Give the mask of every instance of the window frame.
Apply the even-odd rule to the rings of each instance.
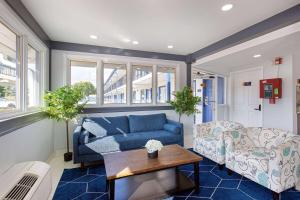
[[[216,86],[217,84],[216,91],[216,105],[220,106],[224,106],[227,105],[227,84],[228,84],[227,82],[228,80],[226,76],[220,75],[216,75],[217,79],[216,77]],[[223,78],[224,83],[224,87],[223,94],[224,92],[223,99],[224,97],[223,102],[224,103],[220,104],[218,102],[219,95],[218,90],[218,80],[219,76],[221,78]]]
[[[175,79],[174,81],[175,93],[178,89],[178,84],[177,69],[175,66],[159,65],[157,67],[157,70],[156,77],[158,77],[157,73],[160,71],[158,69],[161,68],[170,68],[175,70],[174,73],[174,79]],[[167,102],[163,103],[164,102],[160,102],[157,100],[158,96],[157,95],[159,94],[156,94],[156,101],[157,105],[170,105]],[[156,81],[156,88],[155,88],[157,92],[158,87],[159,89],[158,84],[158,78]],[[172,91],[171,94],[172,96]]]
[[[14,19],[6,20],[0,15],[0,23],[6,27],[16,35],[16,75],[17,79],[16,98],[17,109],[12,111],[4,112],[0,112],[0,122],[5,120],[38,112],[40,111],[40,107],[44,105],[44,103],[42,100],[42,94],[46,87],[45,85],[46,83],[44,79],[45,77],[45,72],[46,62],[49,63],[46,58],[46,53],[48,49],[32,32],[28,31],[26,27],[21,26],[18,21]],[[37,66],[40,70],[38,78],[39,78],[38,100],[39,104],[38,106],[30,107],[27,106],[28,97],[27,96],[27,72],[28,66],[27,61],[27,57],[28,51],[26,46],[30,44],[38,53],[38,59]]]
[[[128,67],[127,63],[123,62],[104,62],[102,61],[101,69],[102,71],[101,84],[102,82],[101,87],[102,94],[101,101],[102,102],[101,106],[122,106],[127,105],[131,102],[128,102],[128,93],[131,93],[129,92],[128,79]],[[126,99],[125,103],[104,103],[104,84],[105,86],[104,79],[104,72],[105,64],[111,64],[120,65],[124,65],[126,73]]]
[[[153,65],[148,65],[135,63],[131,63],[131,70],[130,79],[131,83],[130,98],[130,105],[134,105],[134,106],[138,105],[143,106],[147,106],[155,104],[156,101],[155,101],[153,97],[154,97],[154,80],[155,78],[153,77],[156,77],[155,72],[155,68],[154,70],[155,66]],[[133,100],[133,70],[134,66],[149,67],[150,67],[153,69],[151,70],[152,74],[151,81],[152,91],[151,102],[149,103],[134,103]]]
[[[39,84],[38,86],[37,93],[37,98],[38,105],[33,106],[29,106],[28,103],[29,101],[28,90],[28,51],[27,49],[26,51],[26,57],[24,57],[26,60],[24,71],[24,79],[25,85],[24,83],[25,91],[24,89],[25,93],[25,100],[24,104],[26,111],[34,111],[38,110],[41,105],[42,99],[42,94],[41,96],[42,90],[41,91],[42,77],[42,64],[41,66],[42,60],[41,51],[39,51],[35,45],[30,43],[31,42],[27,41],[26,48],[30,47],[35,50],[37,54],[36,61],[36,66],[38,73],[37,79]]]
[[[169,106],[169,103],[158,103],[156,96],[156,89],[152,89],[152,103],[132,103],[132,65],[151,66],[152,68],[152,88],[157,88],[157,66],[167,66],[175,69],[175,85],[176,91],[180,88],[180,84],[179,69],[181,65],[181,62],[173,61],[160,61],[148,59],[143,59],[127,57],[121,58],[119,56],[115,56],[98,54],[72,53],[66,52],[63,55],[65,61],[64,76],[63,82],[61,85],[71,85],[71,70],[70,63],[72,60],[90,62],[97,62],[97,80],[96,78],[97,85],[96,89],[97,89],[97,104],[90,104],[86,105],[86,108],[92,108],[119,107],[133,107],[156,106]],[[104,104],[104,63],[111,63],[115,64],[126,65],[127,81],[126,79],[127,87],[126,85],[127,94],[126,103],[118,103]]]
[[[67,76],[67,80],[65,85],[71,85],[71,66],[72,68],[71,63],[72,61],[81,62],[86,62],[95,63],[96,73],[96,99],[95,103],[91,104],[86,104],[86,107],[97,107],[98,104],[99,106],[99,94],[100,94],[98,89],[98,85],[99,85],[97,77],[99,77],[99,71],[100,69],[99,64],[97,60],[80,59],[68,59],[68,63]]]
[[[21,90],[21,82],[20,80],[22,76],[22,70],[20,70],[21,66],[21,57],[22,59],[21,52],[21,38],[16,30],[0,19],[0,24],[1,24],[11,31],[12,33],[16,35],[16,109],[8,111],[0,112],[0,120],[6,118],[17,115],[17,114],[21,113],[22,109],[22,104],[21,95],[22,97]]]

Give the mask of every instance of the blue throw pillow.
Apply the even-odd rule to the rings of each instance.
[[[159,130],[163,130],[164,128],[164,124],[168,123],[167,122],[167,119],[165,114],[163,113],[159,114],[145,115],[129,115],[128,120],[129,118],[129,123],[130,131],[131,133],[138,132],[143,132]]]
[[[180,134],[180,127],[177,126],[173,124],[165,124],[164,126],[164,130],[177,134]]]
[[[87,142],[88,144],[89,138],[89,134],[90,134],[87,130],[83,130],[80,134],[79,139],[79,143],[82,145],[86,144]]]

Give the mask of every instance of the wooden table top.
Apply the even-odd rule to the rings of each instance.
[[[160,150],[158,154],[158,158],[154,159],[148,158],[146,149],[133,150],[121,152],[111,153],[103,155],[105,164],[106,174],[108,180],[116,179],[130,176],[169,168],[201,161],[203,158],[192,152],[178,145],[168,145],[163,147],[161,151]]]

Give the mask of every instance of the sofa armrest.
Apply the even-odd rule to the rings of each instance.
[[[180,132],[179,133],[181,137],[180,145],[183,146],[184,146],[184,128],[183,123],[178,122],[171,120],[167,119],[167,123],[170,124],[174,125],[180,128]]]
[[[80,135],[82,131],[82,126],[77,126],[74,131],[73,134],[73,147],[74,159],[74,163],[78,163],[78,158],[79,154],[78,147],[80,145],[79,138],[80,140]]]

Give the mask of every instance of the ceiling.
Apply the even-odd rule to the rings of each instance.
[[[300,52],[300,31],[296,32],[296,33],[268,42],[258,45],[254,47],[243,50],[236,53],[225,56],[202,64],[195,67],[193,71],[198,71],[199,68],[205,71],[213,72],[219,74],[228,74],[229,72],[246,69],[250,67],[256,67],[262,65],[263,63],[273,61],[277,57],[281,57],[285,56],[290,55],[296,52]],[[262,56],[258,58],[254,58],[253,56],[259,54]]]
[[[181,54],[185,55],[196,51],[226,37],[291,7],[299,3],[299,0],[186,0],[22,0],[23,3],[49,36],[51,40],[105,46],[177,54]],[[221,11],[221,7],[228,2],[234,5],[233,9],[227,12]],[[123,39],[137,40],[140,44],[124,43]],[[91,35],[97,35],[99,39],[93,40],[88,37]],[[174,49],[168,49],[167,45],[173,45]]]

